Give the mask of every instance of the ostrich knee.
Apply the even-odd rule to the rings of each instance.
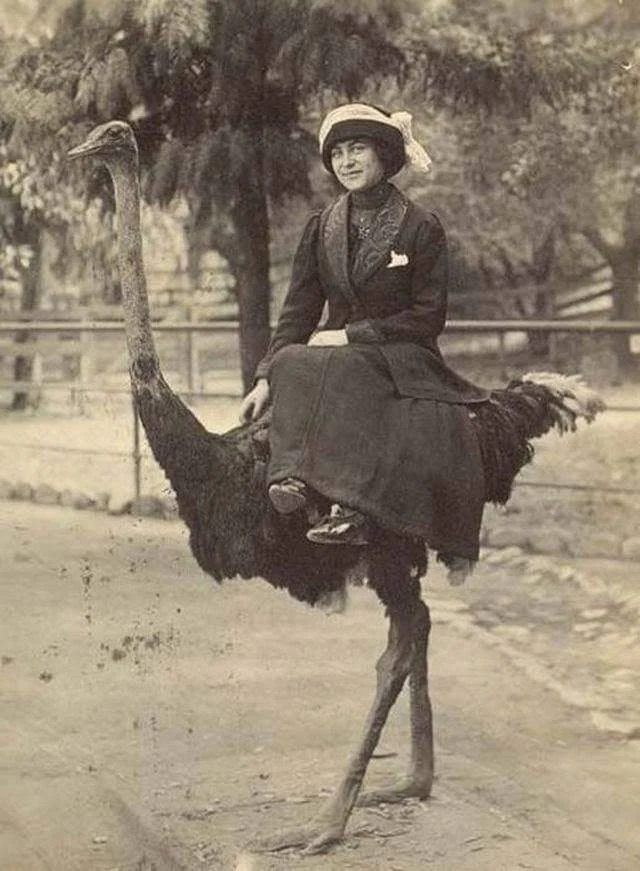
[[[407,678],[411,673],[413,658],[410,635],[394,638],[393,623],[389,631],[389,639],[388,646],[377,661],[375,666],[378,692],[384,694],[389,694],[396,697],[402,689]]]

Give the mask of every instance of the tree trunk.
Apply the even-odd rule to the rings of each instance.
[[[33,254],[29,267],[22,277],[22,288],[20,309],[22,313],[34,312],[40,302],[41,256],[41,229],[31,225],[25,229],[24,243],[31,246]],[[33,369],[33,356],[17,356],[14,361],[14,380],[27,382],[31,380]],[[16,390],[11,405],[11,410],[23,410],[28,406],[29,398],[29,393],[22,390]],[[15,343],[20,344],[34,343],[34,333],[24,332],[18,332],[15,336]]]
[[[618,320],[640,320],[640,307],[638,296],[640,277],[640,253],[635,245],[619,249],[615,257],[610,258],[613,275],[613,319]],[[629,370],[635,367],[635,360],[631,350],[631,335],[622,334],[614,334],[614,346],[621,370]]]
[[[265,354],[270,338],[269,226],[266,191],[264,176],[262,145],[259,134],[252,130],[246,138],[251,144],[246,157],[246,171],[238,183],[237,198],[232,210],[232,220],[238,245],[238,254],[234,268],[237,284],[240,330],[240,354],[243,388],[245,392],[250,389],[253,383],[256,366]]]

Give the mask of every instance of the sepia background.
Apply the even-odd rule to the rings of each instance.
[[[76,0],[0,0],[0,656],[0,867],[10,869],[387,869],[636,869],[640,863],[638,776],[640,737],[637,569],[640,558],[640,308],[640,7],[628,0]],[[104,167],[67,162],[65,154],[97,124],[117,117],[132,124],[140,147],[145,263],[158,348],[165,377],[213,432],[232,427],[285,295],[293,254],[306,217],[336,194],[317,157],[317,127],[326,110],[353,98],[412,113],[414,134],[434,160],[427,177],[406,169],[394,180],[411,198],[442,216],[450,244],[449,322],[441,343],[447,362],[476,383],[493,388],[533,369],[582,374],[608,403],[608,410],[578,433],[541,440],[506,509],[486,508],[480,565],[464,587],[451,589],[435,559],[424,586],[434,619],[431,670],[437,729],[438,775],[432,801],[355,812],[345,842],[324,857],[254,856],[242,851],[250,835],[311,817],[334,784],[359,728],[384,635],[384,617],[369,590],[357,588],[345,614],[316,614],[255,580],[216,587],[192,561],[170,489],[150,455],[131,403],[115,257],[112,190]],[[393,717],[369,777],[386,781],[404,769],[408,725],[403,707]]]

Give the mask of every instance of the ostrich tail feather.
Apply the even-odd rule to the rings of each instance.
[[[540,372],[526,373],[518,382],[526,389],[526,385],[533,384],[546,388],[551,396],[551,400],[555,407],[561,409],[564,421],[568,415],[573,421],[569,428],[575,431],[575,420],[580,417],[590,422],[607,407],[598,393],[588,386],[580,374],[566,375],[558,373]],[[560,431],[566,431],[560,424]]]
[[[580,375],[567,376],[556,373],[542,373],[534,372],[510,382],[506,389],[492,391],[489,400],[474,410],[474,417],[485,473],[485,501],[504,504],[510,497],[515,477],[523,466],[533,459],[534,449],[530,442],[555,428],[560,434],[576,431],[576,420],[581,417],[589,422],[606,407],[600,396],[588,387]]]

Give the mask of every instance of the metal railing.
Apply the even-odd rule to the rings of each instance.
[[[615,334],[640,335],[640,321],[606,321],[576,320],[572,321],[511,319],[507,320],[452,320],[447,322],[445,333],[473,333],[496,334],[500,340],[499,355],[504,353],[504,336],[508,333],[524,333],[537,332],[600,335]],[[101,321],[69,322],[65,321],[29,322],[19,320],[0,322],[0,334],[17,332],[81,334],[124,332],[124,323],[117,321]],[[130,451],[98,450],[86,448],[75,448],[42,444],[33,445],[34,450],[46,450],[120,457],[127,456],[132,460],[134,493],[137,499],[141,494],[141,477],[143,457],[140,419],[133,402],[133,443]],[[152,327],[154,333],[185,333],[192,338],[202,333],[238,333],[239,323],[231,319],[203,322],[153,322]],[[592,491],[636,495],[640,495],[640,488],[518,480],[517,485],[563,490]],[[128,395],[130,390],[87,383],[50,381],[38,384],[38,390],[74,390],[80,393],[106,393]],[[239,393],[222,390],[193,390],[194,382],[190,368],[189,389],[176,392],[186,399],[196,398],[239,397]],[[34,387],[31,382],[11,381],[0,385],[18,391],[28,391]],[[607,406],[610,412],[640,412],[640,405]],[[26,443],[14,444],[0,441],[0,445],[6,447],[31,447]],[[194,348],[190,343],[188,353],[191,362],[194,356]],[[21,346],[16,342],[15,356],[20,354]]]

